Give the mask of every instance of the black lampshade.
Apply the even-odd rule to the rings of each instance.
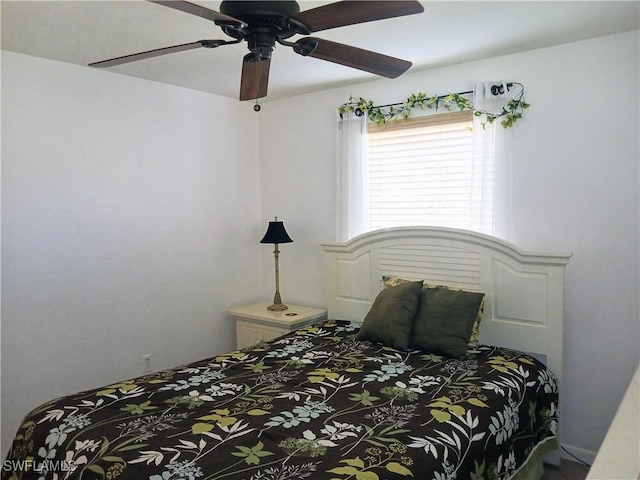
[[[267,231],[264,236],[260,243],[271,243],[275,244],[284,243],[290,243],[294,241],[290,238],[285,229],[282,221],[277,221],[277,216],[275,221],[270,221],[268,227]]]

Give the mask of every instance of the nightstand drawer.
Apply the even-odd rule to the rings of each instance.
[[[326,310],[294,305],[289,305],[287,310],[281,311],[270,311],[266,309],[272,302],[265,302],[257,304],[244,306],[231,309],[226,312],[236,321],[237,348],[242,349],[264,341],[268,341],[307,325],[326,320],[327,316]]]
[[[282,327],[272,327],[267,325],[257,324],[254,322],[250,321],[236,320],[237,348],[240,349],[248,347],[264,341],[268,341],[290,332],[290,329]]]

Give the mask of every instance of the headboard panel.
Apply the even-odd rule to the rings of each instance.
[[[411,244],[391,246],[380,248],[380,269],[386,274],[421,279],[429,278],[432,283],[443,283],[454,284],[461,288],[475,290],[479,289],[479,256],[476,252],[448,246]]]
[[[329,318],[362,321],[380,290],[382,275],[395,275],[410,279],[421,279],[430,284],[441,284],[485,293],[485,312],[480,328],[480,342],[512,348],[544,356],[548,365],[560,377],[562,369],[563,297],[564,267],[570,259],[570,254],[527,253],[504,241],[490,236],[463,230],[432,227],[401,227],[374,231],[361,235],[345,243],[326,243],[322,246],[328,256],[328,308]]]

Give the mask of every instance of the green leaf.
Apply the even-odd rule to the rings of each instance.
[[[240,452],[231,452],[232,455],[239,457],[245,457],[245,462],[249,465],[258,465],[260,462],[260,458],[274,454],[272,452],[264,451],[262,450],[264,446],[263,442],[258,442],[255,446],[250,448],[245,446],[235,446]]]
[[[360,468],[364,468],[365,465],[363,460],[361,460],[359,456],[354,459],[345,459],[340,461],[341,463],[345,463],[348,465]]]
[[[102,476],[103,477],[105,476],[105,472],[103,468],[99,465],[96,464],[92,464],[88,466],[87,465],[87,469]]]
[[[232,454],[237,455],[244,455],[242,454],[248,455],[252,453],[252,449],[248,447],[244,446],[237,446],[236,448],[240,450],[242,452],[236,452]]]
[[[376,473],[368,471],[364,471],[356,474],[356,479],[359,480],[379,480],[379,476]]]
[[[446,408],[450,411],[448,412],[450,412],[458,417],[459,417],[463,416],[466,412],[466,411],[463,406],[457,405],[452,405]]]
[[[370,439],[369,439],[364,440],[368,443],[378,447],[382,447],[383,448],[387,446],[384,443]]]
[[[361,394],[354,393],[350,394],[350,400],[358,402],[365,406],[372,406],[374,402],[381,398],[371,395],[369,391],[365,389]]]
[[[134,404],[127,404],[119,410],[130,413],[133,415],[142,415],[147,410],[153,410],[158,408],[154,406],[150,406],[150,400],[138,405]]]
[[[110,444],[109,440],[105,437],[101,437],[103,438],[103,442],[100,449],[98,456],[99,457],[100,457],[105,454],[108,449],[110,445]]]
[[[265,366],[263,361],[254,364],[250,364],[244,367],[246,369],[251,371],[255,373],[261,373],[268,369],[272,368],[271,367]]]
[[[147,444],[134,444],[132,445],[124,446],[120,448],[118,448],[115,450],[120,452],[134,450],[146,447],[149,445]]]
[[[475,468],[475,472],[469,472],[471,473],[470,480],[485,480],[484,472],[485,468],[485,464],[483,461],[482,464],[478,464],[477,461],[474,461]]]
[[[477,398],[471,398],[467,400],[467,402],[475,406],[486,408],[489,406]]]
[[[391,462],[386,465],[386,469],[391,472],[399,474],[405,476],[409,476],[413,477],[413,475],[411,471],[399,463],[397,462]]]
[[[102,460],[110,462],[125,463],[126,463],[121,457],[113,456],[104,456],[106,457],[102,457]]]
[[[248,415],[253,416],[258,416],[270,414],[270,412],[265,410],[259,409],[252,409],[247,412]]]
[[[214,425],[205,423],[197,423],[192,426],[192,432],[194,435],[201,434],[206,432],[210,432],[214,427]]]
[[[448,412],[432,409],[430,412],[433,417],[440,423],[444,423],[450,420],[452,415]]]
[[[341,475],[356,475],[360,472],[356,468],[349,466],[345,466],[341,467],[336,467],[327,471],[331,473],[335,473]]]

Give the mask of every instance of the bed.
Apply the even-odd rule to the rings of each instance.
[[[221,479],[247,480],[322,479],[345,480],[539,478],[543,453],[551,463],[560,459],[547,453],[558,448],[560,432],[559,412],[562,365],[563,272],[570,254],[529,254],[495,238],[467,231],[426,227],[386,229],[362,235],[346,243],[326,243],[329,320],[249,348],[48,402],[29,413],[18,429],[2,471],[2,479],[127,479],[134,480]],[[409,335],[416,330],[418,316],[438,317],[438,301],[462,296],[473,300],[465,311],[474,313],[473,326],[465,319],[464,350],[460,355],[460,337],[428,350],[368,338],[380,334],[405,339],[405,330],[396,336],[402,318],[412,317]],[[474,334],[480,314],[479,339]]]

